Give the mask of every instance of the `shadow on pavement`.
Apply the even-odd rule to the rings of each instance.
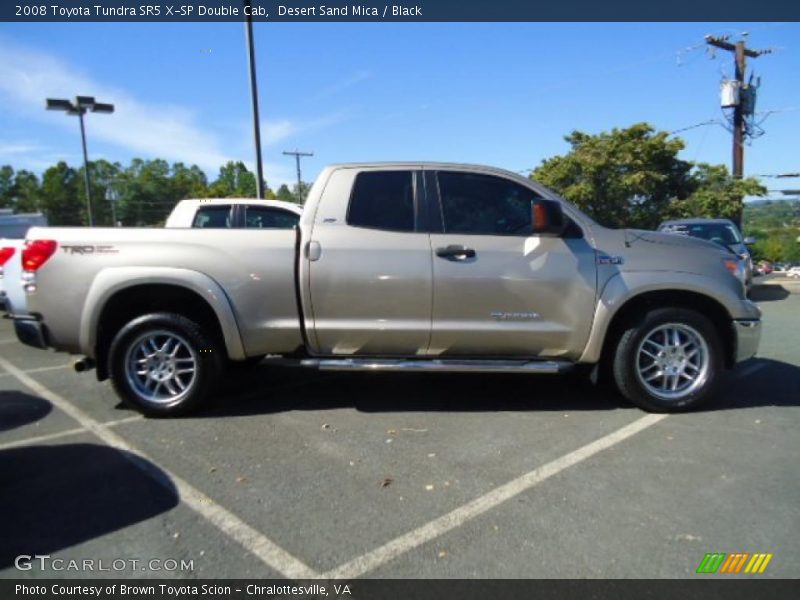
[[[263,365],[246,372],[239,372],[235,379],[226,381],[227,387],[218,397],[213,406],[193,416],[201,418],[266,414],[296,410],[321,410],[350,407],[363,412],[441,411],[478,412],[515,411],[591,411],[627,408],[631,405],[610,385],[593,386],[580,372],[562,376],[547,376],[463,374],[329,373],[322,373],[295,368],[285,368]],[[800,368],[794,365],[769,359],[753,359],[728,372],[717,399],[698,410],[711,411],[760,406],[800,406]]]
[[[0,391],[0,432],[5,431],[26,425],[42,419],[52,411],[52,405],[44,399],[21,392],[15,391]]]
[[[473,374],[322,373],[295,368],[260,366],[247,373],[242,373],[219,395],[216,404],[194,417],[236,416],[250,414],[264,414],[295,410],[321,410],[344,407],[351,407],[363,412],[439,411],[481,412],[516,411],[611,410],[621,408],[621,400],[613,390],[592,386],[586,377],[576,373],[566,376],[544,376]]]
[[[70,444],[64,445],[26,447],[0,451],[0,569],[13,565],[15,557],[21,554],[48,554],[137,523],[169,510],[178,504],[178,495],[167,476],[154,465],[130,454],[125,456],[118,450],[94,444]]]
[[[762,358],[754,358],[739,365],[729,374],[727,385],[720,393],[716,401],[708,406],[706,410],[719,410],[766,406],[800,406],[800,367],[780,361]]]

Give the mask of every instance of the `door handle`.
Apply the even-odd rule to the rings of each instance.
[[[321,256],[321,246],[319,242],[315,241],[309,241],[306,246],[306,255],[309,261],[317,261]]]
[[[461,245],[450,245],[446,247],[441,247],[436,249],[436,256],[453,261],[462,261],[468,258],[473,258],[477,255],[475,250]]]

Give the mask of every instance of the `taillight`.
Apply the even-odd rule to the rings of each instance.
[[[0,268],[14,255],[15,251],[15,247],[3,247],[0,251]]]
[[[24,271],[36,272],[53,254],[57,248],[57,242],[54,240],[32,240],[26,242],[24,249],[22,251],[22,267]]]

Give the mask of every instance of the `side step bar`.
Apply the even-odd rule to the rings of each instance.
[[[300,362],[300,366],[329,371],[371,371],[394,372],[462,372],[493,373],[526,373],[555,374],[567,372],[573,367],[573,363],[566,361],[497,360],[485,360],[397,359],[305,359]]]

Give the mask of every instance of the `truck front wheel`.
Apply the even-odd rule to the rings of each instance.
[[[620,392],[633,403],[651,412],[675,412],[693,409],[713,396],[724,371],[723,347],[714,324],[700,313],[685,308],[660,308],[648,311],[641,319],[629,323],[620,337],[613,359],[614,380]]]
[[[165,417],[185,414],[194,409],[204,401],[213,390],[221,372],[224,361],[220,351],[210,336],[197,323],[180,315],[169,313],[153,313],[136,318],[123,327],[114,338],[110,346],[108,368],[114,389],[126,404],[146,415]]]

